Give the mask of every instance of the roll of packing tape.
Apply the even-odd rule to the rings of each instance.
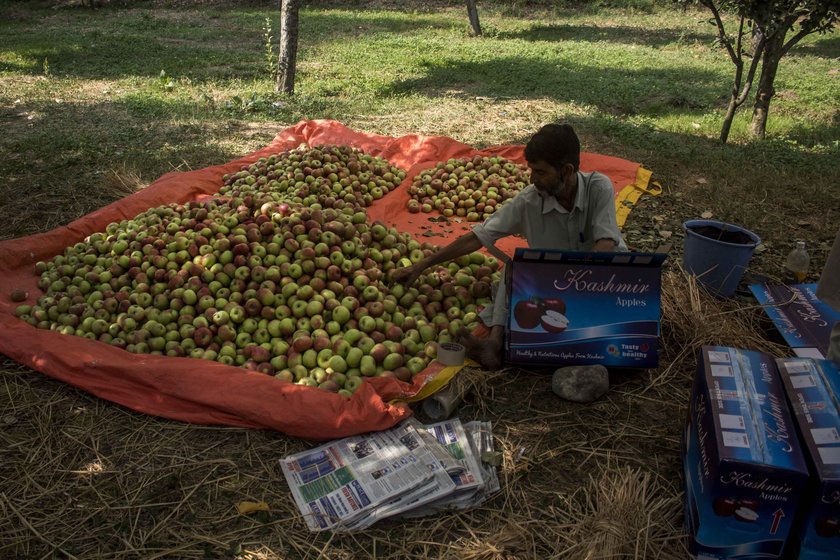
[[[446,342],[437,344],[437,360],[441,363],[448,366],[459,366],[464,364],[465,356],[465,347],[460,344],[452,342]]]
[[[451,383],[436,393],[423,400],[423,411],[434,421],[440,421],[449,418],[457,406],[462,402],[463,394],[457,391],[453,384]]]

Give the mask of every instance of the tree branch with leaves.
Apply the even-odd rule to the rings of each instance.
[[[711,23],[716,26],[718,35],[717,40],[725,49],[735,68],[735,73],[729,103],[719,139],[725,143],[728,138],[735,112],[748,98],[758,72],[759,76],[754,100],[751,131],[754,137],[764,139],[771,100],[775,94],[774,83],[781,59],[803,38],[810,34],[828,32],[837,24],[840,7],[838,0],[675,0],[679,3],[699,3],[712,13]],[[722,14],[729,13],[737,17],[737,31],[733,39],[728,35]],[[752,38],[752,53],[749,66],[744,76],[744,57],[750,55],[743,50],[743,39],[748,30]],[[795,34],[787,37],[796,28]]]

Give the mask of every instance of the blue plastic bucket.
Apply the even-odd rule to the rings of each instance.
[[[722,297],[729,297],[733,295],[747,267],[755,248],[761,241],[757,235],[738,226],[721,222],[705,220],[692,220],[684,222],[685,238],[683,261],[683,268],[696,277],[697,281],[713,294]],[[734,243],[697,233],[696,229],[704,227],[716,228],[715,236],[729,236],[743,234],[750,242]]]

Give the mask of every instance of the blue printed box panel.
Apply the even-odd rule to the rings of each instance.
[[[840,313],[818,299],[816,295],[817,284],[773,285],[758,284],[749,286],[752,292],[785,340],[791,348],[816,348],[824,357],[827,353],[831,330],[840,319]]]
[[[799,537],[799,558],[803,560],[826,560],[840,558],[840,370],[830,361],[795,358],[777,359],[778,366],[786,391],[813,478],[812,486],[806,500],[798,529]]]
[[[777,558],[782,554],[793,525],[808,478],[808,471],[773,358],[762,353],[723,347],[702,347],[692,394],[685,437],[684,469],[686,488],[685,522],[690,551],[698,558]]]
[[[658,363],[658,340],[660,325],[661,266],[667,255],[650,253],[587,253],[524,249],[518,249],[511,264],[507,350],[507,361],[518,363],[573,364],[602,364],[609,367],[656,367]]]

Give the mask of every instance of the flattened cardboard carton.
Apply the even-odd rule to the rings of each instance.
[[[802,507],[797,529],[798,558],[802,560],[830,560],[840,558],[840,371],[831,361],[796,358],[777,359],[778,365],[797,428],[812,475],[811,483]]]
[[[660,328],[661,266],[667,255],[663,253],[598,253],[527,249],[516,249],[509,277],[509,313],[506,343],[506,358],[507,362],[555,365],[600,364],[609,367],[658,367],[658,339]]]
[[[774,285],[757,284],[750,285],[750,289],[789,346],[793,349],[797,356],[823,359],[828,351],[831,330],[840,319],[840,313],[821,301],[816,296],[817,284]]]
[[[701,350],[689,407],[689,414],[683,441],[686,499],[685,522],[690,552],[698,559],[765,559],[778,558],[784,550],[808,479],[808,471],[774,360],[763,353],[732,348],[704,346]]]

